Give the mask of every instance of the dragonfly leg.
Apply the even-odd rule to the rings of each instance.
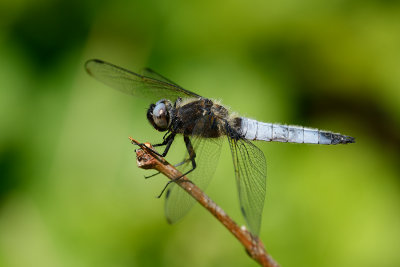
[[[163,142],[158,144],[154,144],[152,145],[153,147],[162,146],[166,145],[168,141],[170,135],[170,131],[166,131],[168,132],[163,136]]]
[[[151,148],[147,148],[150,150],[155,154],[161,157],[165,157],[167,154],[174,140],[175,134],[170,134],[170,135],[166,137],[162,143],[158,144],[152,145],[153,147],[162,146],[166,145],[166,147],[163,153],[161,154],[159,153],[155,150]],[[141,143],[140,145],[146,145],[142,143]]]
[[[149,175],[146,176],[145,174],[144,178],[146,179],[151,178],[159,174],[160,174],[160,172],[156,172],[156,173]]]
[[[153,149],[151,149],[155,154],[161,157],[165,157],[167,154],[174,140],[175,134],[171,134],[165,138],[163,142],[163,143],[153,145],[153,147],[166,145],[166,147],[163,153],[161,154],[156,151]],[[153,177],[159,174],[159,172],[156,173],[148,176],[144,176],[145,179]]]
[[[159,153],[159,156],[165,157],[167,154],[174,140],[176,134],[172,133],[166,137],[162,143],[153,145],[153,147],[162,146],[164,146],[165,145],[166,147],[164,151],[161,155]]]
[[[188,171],[180,176],[169,181],[167,183],[159,195],[158,197],[159,199],[167,188],[170,183],[175,182],[177,181],[191,172],[196,169],[196,163],[195,159],[196,155],[190,140],[189,137],[185,136],[184,135],[184,140],[189,154],[189,158],[186,160],[178,164],[182,164],[186,161],[190,160],[192,163],[192,168]],[[189,182],[191,182],[190,180]]]
[[[174,140],[175,134],[171,134],[166,138],[167,144],[166,142],[166,147],[163,153],[162,152],[162,157],[165,157],[167,154]]]
[[[178,167],[186,163],[192,159],[189,158],[187,159],[186,159],[179,163],[173,165],[174,167]],[[156,173],[148,176],[144,176],[145,179],[147,179],[155,176],[161,173],[159,172]]]

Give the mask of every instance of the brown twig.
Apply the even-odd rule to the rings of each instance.
[[[189,179],[185,176],[175,182],[194,198],[213,215],[242,243],[250,257],[257,261],[260,265],[270,267],[277,267],[279,266],[266,251],[262,242],[258,237],[252,235],[244,226],[240,227],[213,201],[198,187],[189,181]],[[171,165],[163,158],[154,153],[150,144],[143,144],[129,137],[132,142],[142,148],[136,151],[137,159],[137,163],[140,168],[147,169],[154,169],[162,173],[170,179],[173,179],[182,175],[175,167]]]

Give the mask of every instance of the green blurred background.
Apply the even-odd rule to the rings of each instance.
[[[83,67],[85,60],[99,58],[135,71],[147,65],[184,87],[206,97],[223,99],[223,103],[243,115],[263,121],[302,125],[335,131],[357,137],[357,143],[344,146],[326,146],[273,143],[257,143],[266,155],[268,166],[268,191],[260,235],[271,255],[283,266],[400,266],[400,5],[399,1],[320,1],[316,0],[250,1],[225,0],[221,1],[99,1],[1,0],[0,5],[0,266],[256,266],[233,236],[199,205],[182,221],[172,227],[166,223],[163,213],[163,201],[155,198],[168,179],[161,176],[146,180],[142,177],[149,173],[136,167],[134,148],[129,142],[128,135],[142,141],[160,140],[163,135],[152,129],[144,116],[149,103],[107,88],[87,75]],[[218,169],[207,193],[242,225],[229,148],[225,142]],[[168,158],[173,162],[183,156],[178,144]]]

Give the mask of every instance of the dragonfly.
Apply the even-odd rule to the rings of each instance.
[[[264,154],[252,141],[268,141],[330,145],[354,143],[355,138],[337,133],[299,126],[263,122],[240,116],[236,113],[232,112],[218,101],[203,97],[185,89],[170,80],[150,69],[146,68],[139,74],[98,59],[93,59],[86,62],[85,67],[88,74],[108,86],[130,95],[146,99],[151,103],[147,111],[147,119],[156,130],[165,133],[161,143],[152,145],[155,147],[165,147],[161,156],[165,157],[174,141],[176,136],[182,136],[186,147],[185,156],[182,162],[175,165],[191,181],[203,190],[207,187],[216,169],[222,146],[223,140],[227,139],[231,151],[241,212],[250,231],[253,235],[258,236],[260,231],[262,215],[266,193],[266,183],[267,167]],[[168,222],[175,223],[187,214],[196,201],[173,181],[168,188],[166,184],[164,211]]]

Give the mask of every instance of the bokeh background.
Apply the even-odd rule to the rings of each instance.
[[[357,137],[357,143],[344,146],[326,146],[274,143],[258,143],[268,161],[268,192],[260,235],[271,255],[283,266],[375,266],[400,267],[400,3],[396,1],[319,1],[315,0],[251,1],[222,0],[218,1],[123,1],[1,0],[0,5],[0,266],[14,267],[25,266],[257,266],[233,237],[199,205],[184,220],[173,226],[167,225],[163,213],[163,200],[155,199],[167,180],[161,176],[146,180],[142,177],[149,173],[136,167],[134,148],[129,142],[128,135],[142,141],[160,140],[163,135],[153,130],[144,114],[149,103],[107,88],[87,75],[82,67],[87,59],[99,58],[135,71],[147,65],[186,88],[209,98],[222,99],[224,104],[243,115],[263,121],[294,124],[330,130]],[[207,193],[242,225],[229,148],[225,142],[218,169]],[[168,158],[173,162],[183,156],[178,144]]]

